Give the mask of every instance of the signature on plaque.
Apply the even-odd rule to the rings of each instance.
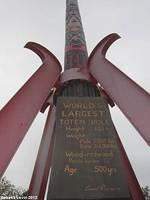
[[[84,191],[90,192],[95,191],[110,192],[114,192],[118,191],[119,192],[121,190],[120,187],[110,186],[108,186],[104,184],[100,185],[93,186],[89,185],[85,186]]]

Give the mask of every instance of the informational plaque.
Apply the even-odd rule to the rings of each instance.
[[[76,200],[80,199],[84,200],[121,199],[130,199],[128,189],[127,183],[116,140],[116,135],[111,118],[107,102],[101,97],[59,97],[57,102],[56,123],[56,137],[53,155],[53,165],[50,180],[48,195],[48,200],[60,199],[69,200],[73,199]]]

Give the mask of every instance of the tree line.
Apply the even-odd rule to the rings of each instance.
[[[8,180],[6,179],[8,178],[4,177],[0,180],[0,197],[20,197],[27,196],[27,189],[25,189],[21,187],[17,187]],[[142,187],[142,190],[145,197],[145,200],[150,200],[150,187],[148,186],[144,186],[146,187]]]

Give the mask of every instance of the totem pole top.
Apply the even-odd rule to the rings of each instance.
[[[66,36],[65,55],[65,67],[64,65],[65,70],[72,68],[81,68],[85,66],[87,61],[88,55],[86,46],[85,37],[83,30],[80,14],[77,0],[67,0],[66,3]]]

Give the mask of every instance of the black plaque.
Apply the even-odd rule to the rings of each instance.
[[[53,165],[50,180],[48,195],[48,200],[61,199],[69,200],[74,199],[90,200],[115,199],[130,199],[126,179],[124,173],[124,169],[121,160],[116,140],[115,132],[111,118],[108,106],[105,100],[101,97],[59,97],[57,102],[56,125],[56,138],[53,159]]]

